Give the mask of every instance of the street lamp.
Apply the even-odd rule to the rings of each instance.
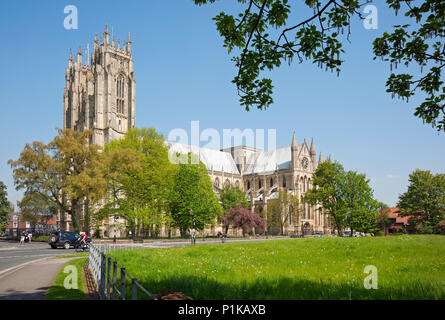
[[[194,231],[195,223],[196,219],[193,216],[193,209],[190,209],[191,223],[191,244],[194,245],[195,245],[195,229]]]

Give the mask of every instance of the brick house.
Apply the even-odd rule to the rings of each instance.
[[[6,237],[13,239],[18,238],[21,233],[27,231],[33,234],[34,236],[39,235],[48,234],[53,231],[57,230],[57,220],[56,216],[52,216],[47,220],[43,218],[33,227],[29,221],[23,221],[22,218],[23,213],[19,212],[14,212],[9,214],[9,222],[5,232]]]

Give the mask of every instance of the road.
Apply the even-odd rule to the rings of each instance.
[[[74,250],[55,249],[51,249],[48,244],[44,243],[26,243],[20,246],[18,242],[0,241],[0,272],[13,267],[20,265],[24,263],[43,258],[59,255],[70,253],[74,253]]]

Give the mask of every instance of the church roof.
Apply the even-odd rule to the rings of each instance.
[[[248,165],[244,173],[245,174],[263,173],[272,172],[278,169],[278,170],[287,169],[291,167],[291,146],[275,149],[267,151],[261,151],[251,155],[251,156],[247,161]],[[302,145],[299,147],[302,148]]]
[[[225,152],[196,146],[192,146],[179,143],[171,142],[166,142],[170,147],[169,152],[177,152],[183,154],[193,153],[199,156],[201,161],[204,163],[208,170],[221,171],[232,174],[240,174],[233,158],[230,153]]]

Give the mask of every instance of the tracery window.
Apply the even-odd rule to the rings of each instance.
[[[123,75],[121,75],[117,78],[116,83],[116,101],[117,113],[119,113],[124,114],[125,112],[125,79]]]

